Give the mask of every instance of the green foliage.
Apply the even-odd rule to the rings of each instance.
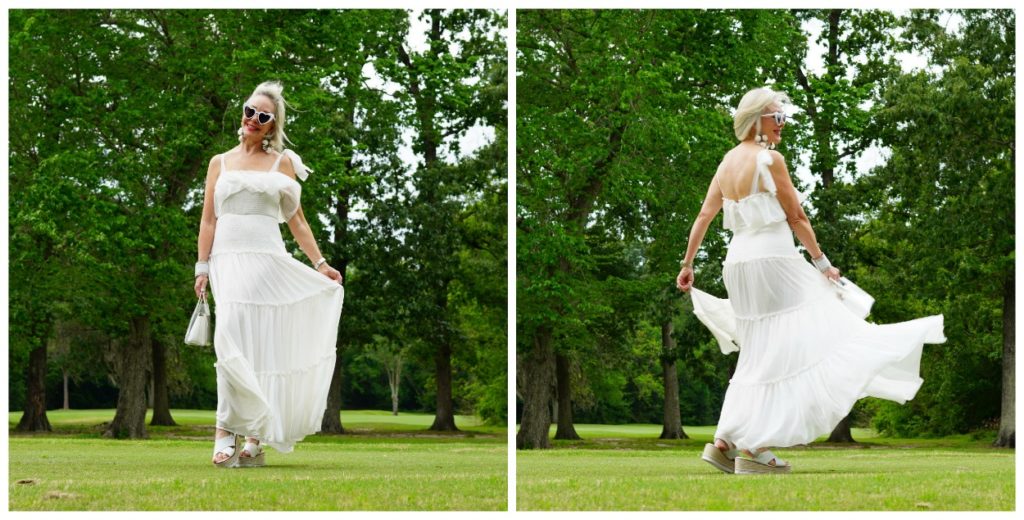
[[[884,93],[884,103],[877,112],[880,141],[891,149],[890,159],[857,184],[876,219],[863,227],[857,242],[870,260],[862,267],[866,283],[877,288],[901,287],[875,311],[876,319],[885,323],[938,312],[945,316],[946,344],[925,348],[924,386],[907,410],[882,409],[875,422],[886,432],[942,435],[990,425],[999,414],[1004,285],[1013,277],[1014,224],[1010,216],[1014,203],[1014,70],[1011,64],[1014,50],[1014,13],[1006,10],[967,10],[954,12],[963,22],[955,33],[938,26],[939,12],[916,10],[906,22],[908,45],[929,54],[933,69],[911,72],[894,79]]]

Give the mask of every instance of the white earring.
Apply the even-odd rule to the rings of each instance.
[[[265,136],[263,140],[262,141],[262,147],[264,151],[268,151],[271,145],[271,141],[269,136]]]
[[[239,127],[237,133],[239,142],[241,142],[243,141],[244,131],[242,127]]]
[[[766,135],[760,134],[755,136],[755,142],[761,146],[766,149],[775,149],[775,143],[770,143]]]

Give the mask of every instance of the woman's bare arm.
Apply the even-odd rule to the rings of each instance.
[[[691,265],[699,249],[708,228],[723,205],[722,194],[717,178],[722,169],[720,164],[719,168],[711,182],[701,208],[691,228],[688,240],[686,252],[683,259],[686,264]]]
[[[289,228],[296,241],[302,250],[307,256],[311,263],[319,260],[322,256],[314,237],[302,210],[301,203],[296,212],[288,222]],[[279,171],[294,179],[297,178],[289,156],[283,156],[279,166]]]
[[[687,244],[687,248],[680,271],[676,279],[676,286],[682,291],[687,292],[693,287],[694,279],[694,272],[691,266],[710,224],[722,207],[723,203],[718,177],[723,168],[721,163],[710,184],[701,208],[691,228]]]
[[[288,222],[289,228],[302,250],[312,262],[317,262],[322,256],[302,209],[300,204],[295,213]],[[317,267],[317,271],[340,284],[343,282],[343,274],[325,262]],[[280,164],[280,171],[294,179],[296,175],[290,157],[284,156]]]
[[[209,162],[204,191],[204,199],[197,246],[197,262],[208,262],[214,238],[217,219],[214,206],[216,183],[220,173],[220,162],[215,155]],[[195,291],[198,298],[203,293],[208,279],[208,275],[198,275],[195,280]]]
[[[209,163],[205,184],[204,200],[199,232],[198,239],[198,261],[207,261],[211,252],[217,219],[214,206],[215,186],[220,173],[220,163],[217,159],[218,157],[214,156]]]
[[[813,258],[818,258],[823,254],[816,240],[815,234],[807,216],[799,201],[798,194],[790,178],[784,157],[778,152],[773,150],[769,152],[772,158],[772,163],[769,168],[777,189],[776,195],[786,215],[790,226],[794,233]]]

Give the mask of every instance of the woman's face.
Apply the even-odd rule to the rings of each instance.
[[[247,140],[251,140],[260,141],[270,132],[274,129],[276,122],[271,121],[261,126],[258,120],[258,114],[254,114],[253,118],[246,118],[243,110],[241,122],[243,133],[243,137]],[[244,103],[260,112],[274,113],[274,105],[270,98],[264,95],[255,95]]]
[[[762,134],[765,135],[770,143],[780,143],[782,129],[785,125],[785,121],[781,124],[777,123],[775,117],[769,114],[782,113],[779,103],[773,103],[766,108],[762,114],[762,118],[761,122],[762,128]]]

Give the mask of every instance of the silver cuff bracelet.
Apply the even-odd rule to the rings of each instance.
[[[828,258],[823,253],[821,257],[817,258],[812,258],[812,262],[819,271],[824,272],[832,266]]]
[[[209,266],[208,262],[197,262],[195,265],[195,278],[201,275],[205,275],[209,276]]]

